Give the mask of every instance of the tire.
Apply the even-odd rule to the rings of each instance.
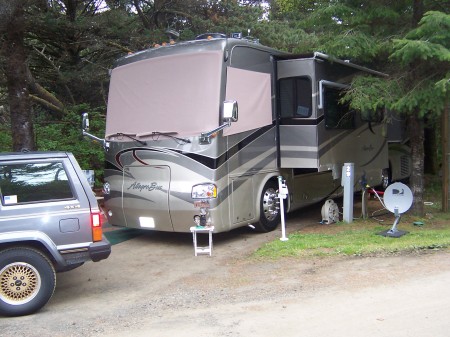
[[[258,223],[254,224],[255,228],[258,232],[269,232],[275,230],[280,222],[281,215],[280,214],[279,202],[277,196],[278,184],[272,181],[268,181],[265,185],[262,191],[260,198],[260,218]]]
[[[4,251],[0,252],[0,315],[7,316],[21,316],[33,313],[40,309],[49,301],[53,294],[56,284],[56,276],[54,267],[47,257],[38,251],[30,248],[12,248]]]
[[[384,169],[382,173],[382,184],[381,186],[384,191],[392,182],[392,177],[391,168],[387,169]]]

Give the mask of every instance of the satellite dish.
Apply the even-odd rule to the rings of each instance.
[[[411,191],[409,187],[402,183],[397,182],[392,184],[387,187],[384,193],[384,206],[391,212],[395,214],[395,220],[393,225],[391,229],[379,233],[379,235],[391,237],[398,238],[409,232],[398,230],[397,227],[402,213],[406,212],[411,207],[413,200],[413,196]]]
[[[400,214],[404,213],[409,210],[412,204],[413,200],[413,196],[410,189],[407,185],[397,182],[392,184],[387,187],[384,193],[384,203],[387,209],[391,212]]]

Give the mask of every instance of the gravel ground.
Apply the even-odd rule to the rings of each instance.
[[[114,245],[110,259],[97,263],[90,263],[70,272],[58,274],[56,292],[48,305],[35,315],[13,318],[0,318],[0,336],[128,336],[273,336],[281,334],[288,336],[394,336],[447,337],[450,326],[448,319],[450,291],[450,255],[448,250],[401,256],[345,258],[260,260],[250,259],[249,255],[263,243],[280,237],[280,230],[265,234],[256,234],[244,228],[228,233],[215,234],[213,256],[194,256],[191,234],[180,234],[147,232],[131,240]],[[288,233],[315,222],[314,217],[308,222],[299,214],[288,218]]]

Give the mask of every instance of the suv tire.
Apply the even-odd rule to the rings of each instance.
[[[49,301],[53,294],[56,283],[56,276],[54,267],[47,257],[40,252],[34,249],[23,247],[6,249],[0,253],[0,315],[9,316],[16,316],[27,315],[35,312],[44,306]]]

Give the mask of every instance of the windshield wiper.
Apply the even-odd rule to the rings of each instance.
[[[189,143],[191,143],[192,142],[188,139],[178,137],[174,136],[178,132],[152,132],[151,135],[159,137],[160,136],[165,136],[173,139],[177,141],[177,143],[181,144],[181,145]]]
[[[126,137],[137,142],[142,145],[146,145],[148,144],[144,141],[142,141],[128,134],[122,133],[117,133],[112,136]]]

